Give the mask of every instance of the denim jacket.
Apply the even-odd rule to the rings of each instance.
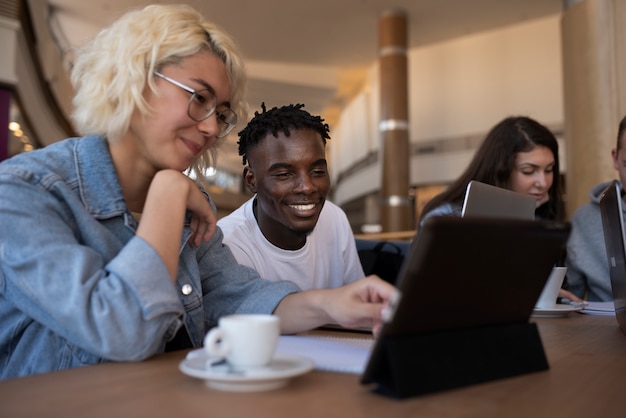
[[[222,315],[243,312],[272,312],[283,297],[299,290],[292,282],[271,282],[261,279],[255,271],[237,264],[229,249],[222,242],[223,233],[218,229],[209,242],[196,247],[186,244],[191,232],[187,222],[181,240],[180,259],[176,283],[172,283],[163,261],[148,243],[135,235],[138,224],[126,206],[105,138],[97,136],[88,136],[81,138],[71,138],[28,153],[20,154],[0,164],[0,379],[26,375],[109,361],[138,361],[161,352],[183,322],[195,347],[201,346],[205,333]]]

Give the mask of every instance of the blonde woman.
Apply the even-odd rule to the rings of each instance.
[[[40,150],[16,156],[0,165],[0,379],[111,361],[138,361],[169,349],[201,346],[205,333],[223,315],[242,312],[275,313],[281,317],[282,332],[291,333],[334,322],[350,326],[369,324],[380,326],[381,311],[394,289],[373,276],[339,289],[301,292],[292,282],[262,280],[254,270],[239,265],[223,242],[210,197],[184,173],[189,169],[200,172],[210,164],[215,144],[229,133],[245,113],[242,105],[245,77],[242,60],[231,38],[188,6],[152,6],[126,14],[79,51],[71,76],[76,90],[74,123],[84,137],[67,139]]]

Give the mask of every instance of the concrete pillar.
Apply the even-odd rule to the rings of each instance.
[[[600,182],[616,178],[616,173],[612,166],[610,155],[611,149],[615,146],[619,121],[626,113],[626,3],[622,0],[566,0],[561,24],[564,91],[564,132],[567,149],[566,206],[568,219],[579,206],[589,201],[588,193],[591,187]]]
[[[410,172],[409,168],[410,154],[408,128],[408,106],[407,19],[404,13],[395,11],[383,14],[379,21],[379,48],[381,115],[379,126],[381,139],[380,156],[382,178],[381,185],[381,223],[383,232],[393,232],[414,229],[409,191]]]

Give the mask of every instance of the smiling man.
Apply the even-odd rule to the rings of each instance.
[[[262,103],[262,113],[256,112],[254,117],[239,134],[239,153],[243,158],[244,169],[243,174],[246,187],[255,195],[231,214],[219,220],[218,225],[223,230],[225,243],[229,246],[239,263],[256,269],[262,277],[271,280],[291,280],[305,290],[338,287],[364,277],[356,248],[355,240],[345,213],[338,206],[326,200],[330,185],[330,180],[325,153],[326,140],[330,139],[328,125],[318,116],[313,116],[303,109],[304,105],[298,104],[268,110]]]

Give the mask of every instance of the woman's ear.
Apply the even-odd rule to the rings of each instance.
[[[250,166],[245,166],[243,172],[243,176],[244,182],[249,191],[254,194],[256,193],[256,180],[255,176],[254,171]]]

